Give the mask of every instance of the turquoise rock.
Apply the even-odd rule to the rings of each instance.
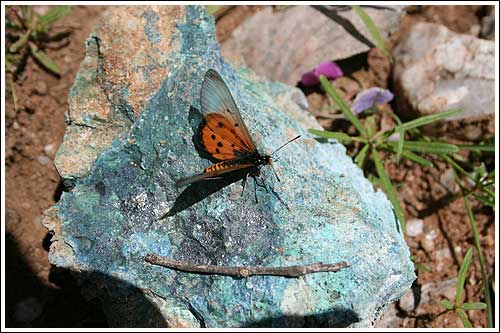
[[[190,6],[183,9],[171,37],[169,55],[162,64],[169,72],[140,110],[124,107],[112,112],[122,112],[123,117],[115,117],[120,124],[131,123],[100,150],[87,173],[71,173],[73,169],[58,165],[73,182],[71,191],[63,193],[61,200],[45,214],[44,224],[55,233],[49,256],[51,264],[72,269],[79,276],[85,295],[102,298],[110,322],[116,326],[237,327],[368,326],[381,315],[386,307],[410,288],[415,276],[408,249],[398,228],[391,205],[383,193],[375,190],[338,142],[319,143],[307,133],[307,128],[321,128],[308,112],[305,96],[294,87],[268,81],[244,68],[235,68],[224,60],[215,37],[213,18],[208,16],[202,7]],[[269,152],[300,133],[301,138],[280,151],[274,164],[282,180],[278,183],[269,168],[263,167],[264,178],[281,198],[249,182],[242,196],[239,181],[226,186],[197,202],[174,185],[178,179],[201,172],[211,162],[200,157],[192,142],[202,80],[209,67],[217,70],[225,80],[260,151]],[[184,273],[144,262],[146,253],[155,253],[175,259],[200,264],[240,266],[281,266],[348,261],[351,266],[336,273],[316,273],[297,278],[259,276],[240,279],[224,276]],[[145,7],[143,25],[137,28],[146,42],[153,45],[166,39],[163,30],[156,28],[157,9]],[[119,82],[109,87],[119,105],[141,105],[132,100],[125,85]],[[99,36],[94,35],[88,45],[93,48]],[[91,97],[90,93],[74,91],[74,95]],[[139,47],[127,43],[124,37],[122,48]],[[80,99],[70,107],[78,110]],[[147,81],[149,71],[144,71],[143,79]],[[84,84],[72,89],[86,89]],[[253,198],[257,190],[258,204]],[[67,149],[59,154],[71,154]]]

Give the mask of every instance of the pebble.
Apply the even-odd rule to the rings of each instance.
[[[37,156],[37,160],[40,164],[44,165],[48,165],[51,161],[47,156],[39,155],[41,156]]]
[[[47,154],[48,156],[52,156],[54,155],[56,151],[56,147],[55,144],[46,144],[48,145],[44,146],[44,149],[43,149],[46,155]]]
[[[38,80],[34,88],[34,92],[39,95],[43,96],[47,94],[48,90],[47,84],[44,81]]]
[[[412,289],[411,291],[411,289],[407,292],[400,298],[399,303],[399,307],[404,311],[408,313],[413,311],[416,307],[414,294]]]
[[[30,322],[40,316],[42,312],[42,306],[37,298],[31,297],[18,302],[15,307],[14,317],[16,321],[24,323]]]
[[[424,221],[420,219],[411,219],[407,221],[406,228],[406,234],[411,237],[416,237],[423,233],[423,231]]]
[[[433,229],[428,233],[426,234],[421,243],[424,250],[430,253],[434,250],[434,241],[437,237],[437,232]]]

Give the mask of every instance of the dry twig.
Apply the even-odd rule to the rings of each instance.
[[[152,264],[161,266],[186,272],[205,274],[227,275],[242,278],[258,275],[271,275],[289,277],[299,277],[307,274],[321,272],[335,272],[350,266],[348,263],[343,261],[335,264],[325,264],[320,262],[308,265],[289,266],[281,267],[266,267],[244,266],[227,266],[205,265],[197,265],[187,262],[179,261],[153,254],[150,253],[146,255],[145,261]]]

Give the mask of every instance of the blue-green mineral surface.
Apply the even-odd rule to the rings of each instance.
[[[201,7],[189,6],[166,14],[156,7],[133,8],[134,21],[126,22],[128,8],[115,8],[108,12],[105,28],[96,29],[88,41],[88,53],[73,87],[70,99],[71,122],[56,163],[61,174],[71,187],[44,217],[44,224],[55,232],[49,256],[52,264],[70,269],[77,275],[86,296],[100,298],[112,326],[233,327],[368,326],[381,315],[388,304],[401,296],[411,285],[415,277],[408,249],[398,228],[391,205],[383,193],[375,190],[338,142],[318,143],[305,130],[320,127],[307,111],[306,99],[296,88],[268,81],[243,68],[235,68],[225,61],[215,38],[214,22]],[[211,193],[209,182],[195,188],[195,192],[175,187],[175,180],[201,172],[211,162],[200,157],[192,141],[204,73],[211,68],[219,72],[229,87],[253,138],[261,152],[269,152],[297,135],[303,136],[279,152],[274,165],[282,181],[277,181],[269,167],[263,167],[263,176],[278,196],[249,182],[242,196],[239,181]],[[186,273],[145,263],[146,253],[154,253],[174,259],[199,264],[238,266],[281,266],[347,261],[351,266],[338,272],[315,273],[298,278],[258,276],[241,279],[225,276]],[[125,58],[128,66],[122,70],[117,60],[109,55],[113,48],[125,52],[129,49],[146,50]],[[106,42],[106,35],[118,27],[134,31],[135,43],[118,33]],[[169,29],[160,29],[159,25],[166,19],[175,20]],[[84,169],[81,164],[89,155],[92,164]],[[164,73],[159,81],[151,77],[159,72]],[[104,105],[101,113],[95,111],[97,105]],[[163,58],[151,57],[150,53],[161,54]]]

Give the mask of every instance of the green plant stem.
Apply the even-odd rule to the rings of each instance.
[[[18,109],[18,105],[17,96],[14,83],[12,77],[10,77],[9,80],[9,84],[11,89],[13,100],[14,105],[14,109],[17,113]]]
[[[476,223],[467,195],[463,195],[464,204],[468,215],[471,227],[473,233],[474,241],[476,248],[478,254],[482,277],[483,283],[483,291],[485,296],[485,300],[487,305],[487,324],[489,328],[493,327],[493,320],[492,305],[490,297],[489,283],[485,269],[484,260],[478,232]]]

